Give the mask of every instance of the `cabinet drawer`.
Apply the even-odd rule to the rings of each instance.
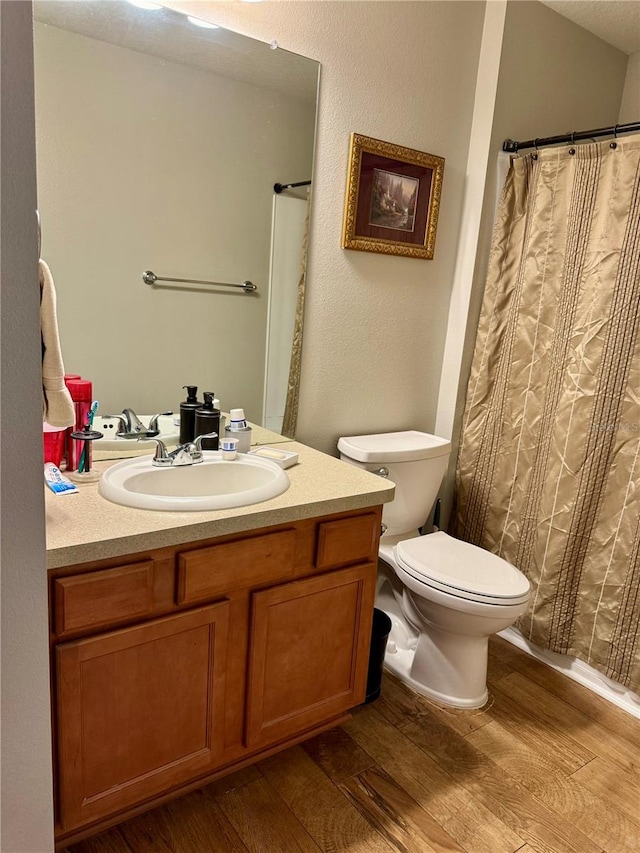
[[[316,559],[316,568],[321,569],[335,568],[359,562],[372,561],[377,553],[379,528],[378,516],[374,512],[358,516],[320,523]]]
[[[238,540],[191,551],[180,554],[178,560],[178,576],[177,603],[182,604],[202,601],[216,597],[232,589],[239,589],[288,579],[294,575],[296,532],[292,529]]]
[[[56,579],[54,585],[55,617],[55,631],[59,634],[102,626],[148,615],[153,611],[153,561],[142,562],[76,576]]]

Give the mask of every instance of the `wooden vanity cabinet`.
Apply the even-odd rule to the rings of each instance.
[[[381,509],[377,507],[245,533],[50,572],[52,695],[58,846],[64,846],[334,725],[365,698]]]

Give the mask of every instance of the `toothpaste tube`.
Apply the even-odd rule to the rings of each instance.
[[[44,464],[44,475],[46,485],[56,494],[69,494],[78,493],[78,488],[63,475],[57,466],[50,462]]]

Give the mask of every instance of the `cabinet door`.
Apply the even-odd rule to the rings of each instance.
[[[363,701],[365,696],[376,573],[375,564],[366,564],[283,585],[253,594],[246,742],[248,747],[255,747],[287,738],[339,715]]]
[[[94,637],[59,645],[56,649],[59,795],[62,827],[65,831],[108,815],[209,771],[219,763],[223,741],[224,673],[229,602],[224,602]]]

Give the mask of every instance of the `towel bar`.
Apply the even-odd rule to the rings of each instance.
[[[240,288],[246,293],[256,292],[258,289],[257,285],[247,280],[243,281],[241,284],[217,282],[200,280],[177,278],[158,277],[152,271],[148,270],[142,274],[142,278],[145,283],[149,285],[153,285],[158,281],[173,282],[225,287]]]

